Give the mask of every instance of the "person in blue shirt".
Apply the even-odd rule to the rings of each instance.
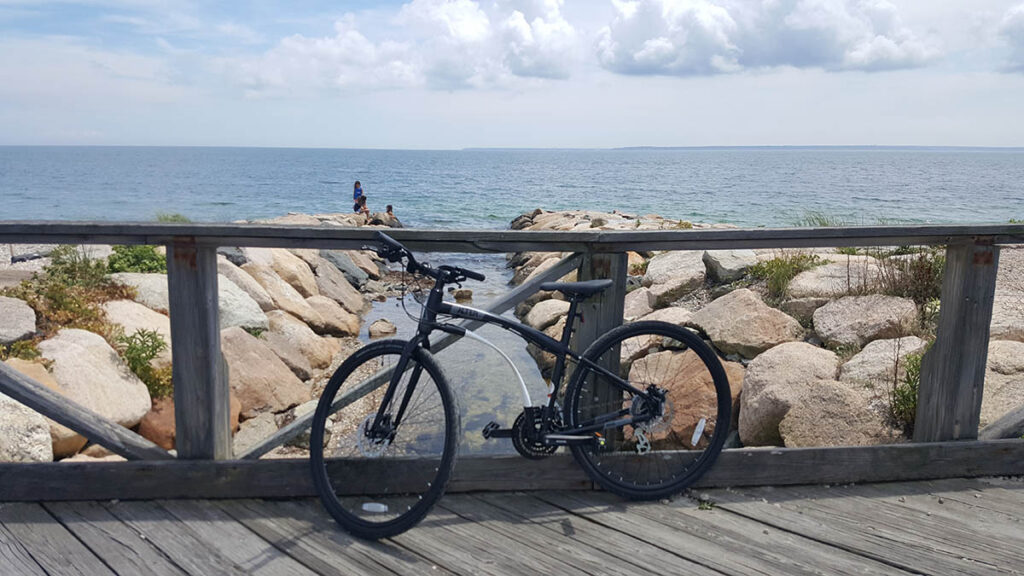
[[[353,199],[356,203],[362,195],[363,197],[363,192],[360,181],[355,181],[354,186]]]

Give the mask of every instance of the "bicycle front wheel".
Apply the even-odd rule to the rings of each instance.
[[[422,519],[443,493],[452,473],[459,440],[459,413],[443,372],[429,352],[417,348],[390,395],[387,390],[406,343],[402,341],[386,340],[367,345],[348,358],[332,376],[321,397],[313,420],[310,443],[313,478],[323,505],[341,526],[358,537],[372,539],[392,536],[408,530]]]
[[[566,391],[565,418],[569,430],[638,417],[648,420],[634,425],[626,424],[604,430],[602,441],[572,446],[574,456],[587,473],[606,490],[631,499],[654,499],[678,493],[695,481],[711,466],[723,446],[730,427],[731,397],[727,376],[715,352],[692,331],[664,322],[638,322],[618,327],[594,342],[582,356],[587,361],[579,364]],[[651,400],[624,390],[615,383],[624,381],[656,400]]]

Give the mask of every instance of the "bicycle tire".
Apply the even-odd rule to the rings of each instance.
[[[619,326],[598,339],[584,352],[583,357],[606,368],[612,368],[617,361],[619,375],[641,390],[652,384],[664,390],[668,401],[663,414],[644,426],[642,436],[632,425],[623,425],[606,436],[603,447],[597,443],[572,445],[574,457],[593,480],[609,491],[628,499],[656,499],[679,493],[694,482],[710,468],[723,447],[731,422],[731,394],[727,376],[715,352],[693,332],[669,323],[648,321]],[[644,402],[627,393],[609,394],[611,379],[580,362],[566,391],[564,414],[569,431],[586,425],[597,416],[617,410],[642,410]],[[641,436],[648,441],[648,452],[641,453]],[[665,379],[655,383],[655,376],[664,374]],[[640,381],[640,376],[649,376],[652,382]]]
[[[375,415],[388,387],[389,380],[379,377],[384,383],[362,398],[340,407],[332,405],[356,386],[363,385],[398,360],[407,342],[399,340],[384,340],[364,346],[347,359],[333,374],[320,399],[313,420],[310,441],[310,455],[313,480],[324,507],[343,528],[357,537],[374,540],[402,533],[421,521],[442,495],[453,472],[459,440],[459,411],[443,371],[430,353],[422,348],[416,349],[389,405],[388,412],[392,417],[416,368],[421,370],[405,415],[390,440],[372,440],[364,432]],[[426,417],[412,411],[424,407]],[[347,458],[342,462],[330,462],[340,456]]]

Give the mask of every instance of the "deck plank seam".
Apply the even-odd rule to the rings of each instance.
[[[49,508],[46,503],[40,502],[40,507],[53,518],[69,533],[77,540],[91,553],[114,574],[121,574],[104,557],[90,546],[78,533],[65,523],[63,519]],[[183,571],[187,575],[187,571],[183,569],[166,556],[160,549],[147,539],[144,539],[148,545],[155,549],[160,554],[177,567]],[[134,530],[131,526],[119,519],[117,519],[130,528]]]

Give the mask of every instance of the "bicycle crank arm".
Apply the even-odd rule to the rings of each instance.
[[[554,446],[577,445],[597,442],[599,445],[603,445],[605,440],[602,436],[594,435],[555,434],[549,434],[544,437],[544,445]]]

